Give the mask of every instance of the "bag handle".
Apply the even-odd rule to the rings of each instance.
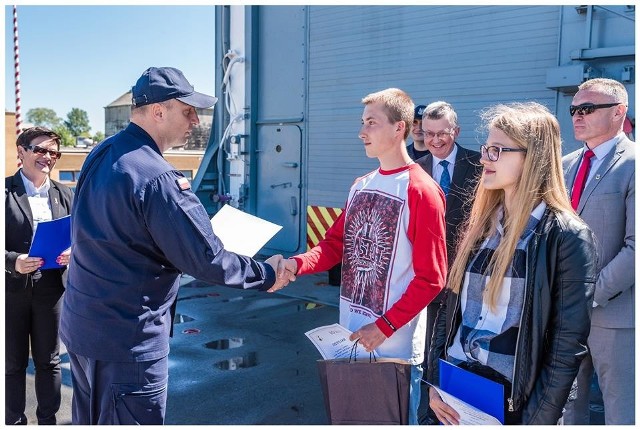
[[[357,362],[357,345],[359,341],[359,337],[353,344],[351,348],[349,358],[349,362]],[[373,362],[377,362],[375,351],[371,351],[369,354],[369,362],[371,363],[373,358]]]

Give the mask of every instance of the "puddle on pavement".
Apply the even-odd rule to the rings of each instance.
[[[221,300],[221,302],[233,302],[251,299],[260,298],[261,298],[261,295],[251,294],[250,295],[246,295],[233,297],[226,299]]]
[[[324,305],[319,303],[313,302],[304,302],[300,303],[297,303],[292,306],[284,306],[278,309],[273,309],[273,312],[277,314],[296,312],[311,311],[315,309],[319,309],[324,307]],[[270,316],[272,311],[269,311]]]
[[[243,346],[244,342],[244,338],[231,338],[227,339],[221,339],[206,343],[205,347],[209,349],[222,350],[237,348]]]
[[[182,288],[203,288],[210,287],[213,285],[202,281],[198,280],[194,280],[192,281],[187,283],[183,285],[182,284]]]
[[[201,298],[216,297],[220,295],[219,293],[209,293],[205,294],[198,294],[191,296],[183,297],[176,299],[179,301],[189,300],[194,299]]]
[[[225,360],[214,363],[214,366],[222,370],[237,370],[237,369],[253,367],[257,365],[257,356],[255,352],[251,352],[241,357],[235,357],[228,360]]]
[[[324,307],[326,305],[314,302],[296,302],[283,305],[270,307],[262,309],[260,314],[252,314],[245,317],[248,319],[264,318],[265,316],[272,317],[277,317],[284,316],[306,311],[310,311]]]
[[[177,313],[175,316],[174,320],[174,324],[178,324],[188,322],[194,321],[194,318],[190,317],[186,315]]]
[[[304,305],[304,310],[311,310],[320,308],[326,306],[324,305],[319,303],[311,302],[306,302]]]
[[[242,296],[237,296],[239,297],[234,297],[229,299],[225,299],[221,301],[223,302],[231,302],[243,300],[246,298]]]

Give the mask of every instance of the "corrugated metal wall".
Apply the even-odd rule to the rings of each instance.
[[[458,112],[461,131],[458,143],[476,150],[485,138],[478,129],[480,111],[497,103],[534,100],[547,106],[560,122],[565,154],[582,145],[575,141],[568,109],[577,86],[589,77],[609,77],[623,82],[629,93],[629,117],[635,119],[635,6],[546,6],[217,6],[217,23],[223,28],[224,9],[244,8],[245,18],[232,21],[228,37],[233,43],[218,48],[216,56],[219,61],[229,47],[237,46],[246,59],[242,73],[231,80],[244,86],[245,99],[243,108],[250,116],[251,130],[245,140],[244,161],[250,165],[247,210],[267,219],[278,219],[292,237],[299,231],[300,252],[304,250],[306,228],[301,208],[308,206],[343,207],[353,180],[378,166],[377,160],[368,159],[358,135],[363,107],[360,100],[369,93],[390,87],[398,87],[408,92],[416,103],[425,104],[438,100],[449,101]],[[271,201],[274,189],[287,191],[288,204]],[[209,155],[217,149],[211,146],[205,156],[207,165],[215,175],[217,168]],[[291,172],[291,178],[281,179],[283,165]],[[264,156],[273,147],[280,160]],[[282,245],[272,251],[284,252],[290,249]],[[293,127],[297,133],[283,133]],[[278,151],[295,148],[297,152]],[[220,126],[218,140],[224,127]]]
[[[376,167],[378,161],[367,159],[358,136],[362,107],[360,100],[368,93],[391,87],[398,87],[408,92],[416,103],[426,104],[438,100],[449,101],[458,112],[461,132],[458,142],[467,147],[478,149],[480,138],[477,133],[478,113],[481,109],[498,102],[533,99],[554,110],[556,92],[545,87],[546,70],[558,65],[558,39],[560,6],[508,7],[504,6],[416,7],[376,7],[310,6],[309,14],[308,114],[306,120],[308,144],[308,204],[342,207],[354,178]]]

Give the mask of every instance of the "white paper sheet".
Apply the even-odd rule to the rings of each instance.
[[[349,358],[354,342],[349,340],[349,336],[353,333],[337,323],[331,325],[319,327],[304,333],[316,347],[324,359],[328,359]],[[356,353],[356,358],[369,358],[369,354],[358,342]]]
[[[224,205],[214,216],[211,220],[211,224],[214,232],[221,240],[226,250],[242,255],[252,257],[283,227],[241,211],[229,205]]]
[[[437,390],[444,403],[452,407],[460,415],[459,422],[460,425],[502,425],[499,420],[492,416],[487,414],[439,388],[431,385],[433,387]]]

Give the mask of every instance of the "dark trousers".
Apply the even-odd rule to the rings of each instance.
[[[446,297],[445,290],[442,290],[431,303],[428,304],[427,309],[427,315],[426,319],[427,321],[424,358],[423,367],[425,373],[429,372],[428,371],[429,352],[433,330],[436,319],[441,303]],[[427,415],[430,423],[438,423],[437,417],[428,405],[427,401]]]
[[[587,354],[581,363],[578,374],[576,378],[577,385],[576,398],[567,402],[565,406],[565,411],[563,415],[563,425],[590,425],[590,420],[589,397],[594,370],[591,354]]]
[[[441,303],[445,298],[445,292],[443,289],[436,297],[432,302],[428,304],[427,309],[427,316],[426,320],[427,322],[425,344],[425,361],[423,365],[425,372],[427,371],[426,365],[428,359],[431,340],[433,333],[433,329],[436,319],[437,313],[440,307]]]
[[[163,425],[165,416],[168,378],[168,357],[150,361],[136,362],[115,362],[94,360],[69,351],[73,384],[72,425]]]
[[[18,290],[6,291],[5,300],[5,424],[26,424],[25,408],[26,398],[26,370],[28,366],[30,346],[35,368],[35,391],[37,402],[36,416],[39,424],[56,424],[56,414],[59,409],[61,400],[61,376],[58,332],[63,289],[28,284],[26,287]]]

